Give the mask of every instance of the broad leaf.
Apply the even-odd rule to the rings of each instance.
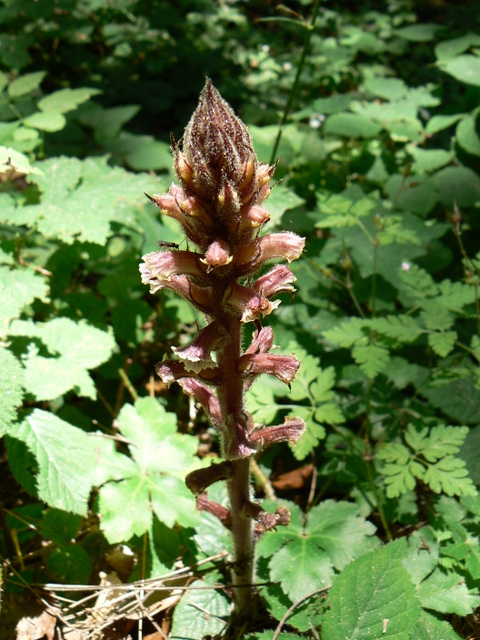
[[[322,631],[327,640],[366,640],[370,638],[393,638],[397,640],[409,640],[410,634],[418,621],[421,609],[408,575],[402,564],[406,551],[404,538],[366,554],[349,564],[335,580],[329,595],[331,607],[324,617]]]

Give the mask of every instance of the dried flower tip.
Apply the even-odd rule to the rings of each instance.
[[[261,207],[257,206],[252,206],[248,211],[247,216],[251,224],[252,228],[256,228],[260,227],[270,220],[270,213],[266,210]]]
[[[232,470],[229,462],[224,461],[218,464],[212,463],[209,467],[195,470],[187,475],[185,481],[190,491],[195,495],[203,493],[209,486],[219,481],[228,479],[231,475]]]
[[[235,284],[228,289],[224,300],[224,304],[235,312],[241,317],[241,321],[245,323],[250,322],[270,314],[275,309],[280,305],[280,300],[271,302],[266,298],[259,295],[251,288]]]
[[[276,355],[260,353],[256,354],[245,354],[240,357],[237,364],[237,370],[247,376],[254,375],[267,374],[273,375],[286,384],[290,385],[299,369],[300,363],[294,356],[286,355]]]
[[[254,333],[252,341],[250,345],[245,352],[247,354],[266,353],[272,348],[274,336],[273,331],[271,327],[264,327]]]
[[[210,244],[204,258],[201,258],[201,262],[209,267],[209,271],[216,267],[225,266],[231,263],[233,259],[233,257],[230,252],[230,248],[227,242],[221,239],[218,239]]]
[[[193,378],[182,378],[179,382],[185,392],[186,393],[194,397],[197,402],[201,405],[206,412],[210,420],[215,428],[220,429],[222,425],[222,416],[218,400],[213,392],[206,386]]]
[[[206,314],[211,314],[212,304],[211,297],[209,288],[198,287],[192,284],[186,275],[171,276],[170,280],[158,279],[150,270],[146,263],[141,263],[139,267],[142,283],[150,286],[150,293],[153,294],[162,289],[169,288],[185,298],[194,306]]]
[[[292,444],[296,443],[303,434],[306,428],[306,424],[303,419],[294,417],[296,418],[286,418],[284,424],[270,427],[264,427],[253,432],[250,437],[252,443],[256,444],[260,448],[268,444],[279,442],[288,442]]]
[[[278,265],[255,281],[253,288],[259,295],[269,298],[281,292],[295,292],[295,288],[291,284],[296,281],[296,278],[291,270],[286,265]]]
[[[231,529],[231,518],[230,511],[225,507],[216,502],[209,499],[205,493],[201,493],[196,499],[196,506],[199,511],[205,511],[211,514],[217,518],[227,529]]]
[[[155,368],[157,374],[161,379],[163,383],[167,385],[182,378],[193,377],[210,384],[215,385],[219,383],[219,372],[217,367],[207,367],[198,371],[193,371],[186,366],[185,362],[180,362],[171,360],[167,360],[156,365]]]
[[[184,347],[172,347],[172,351],[181,359],[184,361],[186,371],[200,372],[203,368],[211,368],[217,366],[211,357],[211,352],[224,346],[229,339],[229,335],[223,327],[217,322],[213,321],[208,326],[201,330],[190,344]]]
[[[208,284],[204,271],[199,268],[198,261],[200,257],[199,255],[189,251],[176,251],[172,252],[152,252],[143,256],[142,258],[151,274],[160,281],[163,280],[169,281],[172,276],[185,274],[194,276],[203,281],[205,285]]]

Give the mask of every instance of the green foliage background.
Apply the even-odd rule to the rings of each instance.
[[[198,513],[182,478],[216,451],[215,434],[200,413],[193,421],[188,401],[177,388],[166,390],[153,382],[153,367],[173,345],[188,341],[198,315],[168,292],[154,298],[142,287],[137,267],[142,254],[155,249],[157,241],[181,241],[176,225],[156,213],[141,194],[166,192],[173,178],[168,134],[180,138],[207,74],[251,129],[260,160],[269,163],[289,96],[293,101],[278,150],[278,184],[267,202],[272,215],[267,231],[289,229],[306,236],[306,253],[294,266],[299,293],[269,318],[280,348],[303,362],[290,391],[269,378],[252,388],[247,404],[257,423],[272,424],[291,414],[306,419],[307,432],[295,448],[273,447],[258,459],[258,496],[267,477],[279,488],[266,504],[274,510],[282,499],[292,512],[291,525],[266,535],[259,544],[258,579],[270,617],[251,640],[271,640],[276,625],[296,602],[278,638],[446,640],[475,637],[480,581],[480,214],[480,16],[474,2],[325,2],[312,26],[315,7],[309,0],[300,0],[282,9],[269,2],[57,1],[2,0],[0,10],[0,434],[3,438],[0,535],[7,634],[18,615],[14,605],[20,583],[94,583],[118,543],[133,550],[133,567],[121,578],[127,581],[163,575],[181,560],[186,566],[229,549],[228,537],[212,516]],[[198,571],[198,589],[184,595],[172,614],[173,634],[222,634],[229,609],[228,598],[215,587],[229,580],[225,564],[220,559]],[[312,477],[303,485],[288,489],[281,473],[300,468]],[[198,617],[198,606],[212,615]]]

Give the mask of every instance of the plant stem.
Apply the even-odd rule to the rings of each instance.
[[[283,128],[286,123],[292,107],[297,91],[301,74],[304,66],[310,42],[318,15],[320,7],[320,0],[316,0],[311,20],[307,30],[300,61],[298,66],[296,75],[283,115],[279,130],[272,153],[270,163],[272,165],[276,162],[278,149],[280,144]]]
[[[254,582],[254,558],[253,521],[245,512],[245,506],[250,500],[250,457],[232,460],[232,475],[227,484],[229,496],[231,521],[231,528],[234,550],[232,580],[235,591],[235,617],[240,620],[252,617],[253,586]],[[244,381],[237,371],[236,364],[241,353],[241,323],[239,319],[233,316],[227,316],[222,319],[231,337],[227,347],[223,350],[221,358],[222,382],[218,391],[218,397],[223,418],[225,432],[224,437],[230,437],[227,428],[233,428],[232,424],[227,424],[230,418],[237,420],[243,415],[244,397]]]

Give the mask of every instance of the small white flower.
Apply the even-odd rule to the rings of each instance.
[[[404,270],[405,272],[410,270],[410,266],[411,266],[409,262],[403,261],[401,267],[403,272]]]
[[[283,69],[286,71],[290,71],[292,68],[292,64],[290,62],[287,62],[283,63]]]
[[[325,115],[323,114],[314,114],[310,117],[309,122],[309,126],[314,129],[317,129],[321,126],[325,119]]]
[[[270,46],[267,44],[261,44],[263,45],[259,45],[259,49],[264,52],[267,53],[270,51]]]

